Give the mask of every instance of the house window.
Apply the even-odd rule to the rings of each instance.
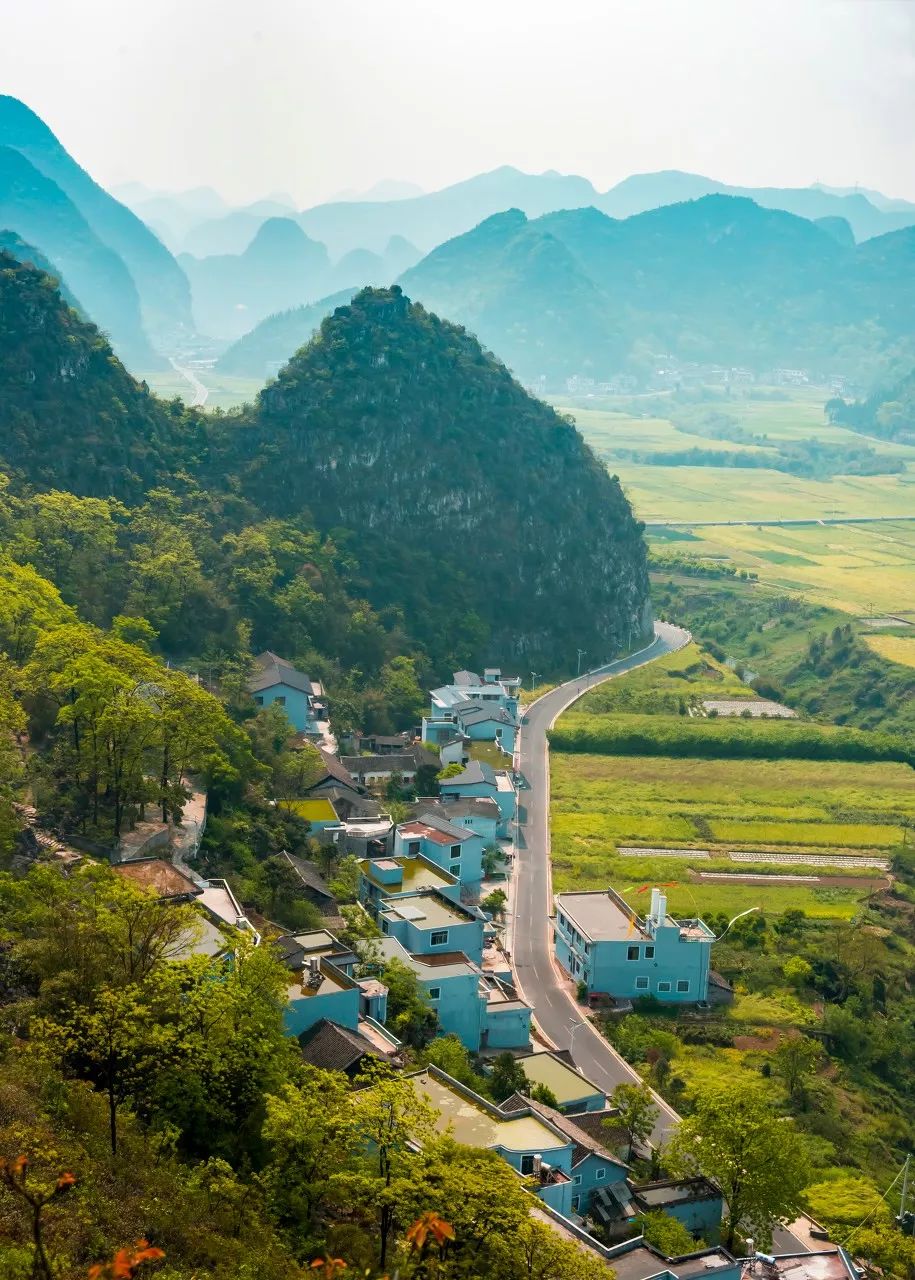
[[[441,993],[441,987],[430,987],[428,991],[429,999],[434,1002],[439,1000]]]
[[[637,961],[639,958],[639,948],[636,944],[627,948],[627,961]]]
[[[534,1157],[531,1155],[521,1157],[521,1170],[522,1175],[529,1175],[533,1173],[534,1161]]]
[[[412,856],[419,855],[421,850],[421,841],[415,840],[408,843],[408,853]]]
[[[430,945],[434,946],[445,945],[448,941],[448,930],[437,930],[430,933]]]
[[[264,706],[264,700],[262,695],[255,695],[254,699],[255,703],[259,706]]]
[[[572,1211],[577,1213],[579,1211],[580,1199],[580,1195],[572,1197],[571,1205]]]
[[[460,863],[456,863],[451,865],[449,869],[451,875],[456,877],[460,877]]]
[[[646,959],[653,959],[655,955],[655,949],[654,945],[646,945],[644,953]]]
[[[658,993],[665,992],[671,992],[671,982],[662,980],[658,982],[657,987]]]
[[[677,993],[687,993],[690,989],[690,984],[689,980],[677,980]]]
[[[450,850],[450,855],[452,859],[460,858],[461,854],[461,845],[453,845]]]
[[[605,1179],[606,1175],[606,1170],[602,1168],[596,1171],[595,1176],[595,1181],[601,1181]]]
[[[581,1185],[582,1179],[581,1175],[577,1175],[573,1177],[573,1185]]]
[[[635,986],[636,990],[648,990],[649,986],[649,980],[647,976],[637,976],[635,982]]]
[[[389,924],[386,920],[381,922],[382,931],[385,935],[389,933]]]
[[[274,698],[275,705],[284,706],[286,705],[286,697],[281,695]]]

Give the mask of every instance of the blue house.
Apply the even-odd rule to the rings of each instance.
[[[495,801],[499,810],[498,834],[507,835],[516,810],[516,794],[514,786],[507,773],[493,770],[488,763],[472,759],[461,773],[440,783],[440,793],[443,798],[451,797],[463,800],[474,798],[487,798]]]
[[[456,1141],[497,1152],[522,1177],[535,1180],[534,1192],[546,1205],[566,1217],[587,1212],[591,1189],[625,1180],[627,1168],[589,1134],[552,1109],[515,1094],[498,1108],[434,1066],[408,1077],[419,1097],[426,1097],[439,1114],[438,1126],[443,1132],[451,1125]]]
[[[521,677],[503,677],[499,668],[487,668],[482,678],[472,671],[454,672],[453,683],[433,690],[430,695],[429,715],[423,719],[422,740],[438,744],[455,730],[471,740],[496,742],[509,756],[514,751],[518,722],[518,699]]]
[[[481,965],[485,922],[477,912],[450,900],[438,890],[430,889],[389,899],[383,898],[377,903],[377,917],[383,934],[397,939],[414,956],[427,956],[460,951],[477,966]]]
[[[481,838],[483,850],[496,842],[498,827],[502,817],[496,800],[486,797],[469,797],[465,799],[450,796],[433,799],[421,799],[411,812],[418,818],[421,814],[432,814],[443,819],[456,827],[465,827]]]
[[[284,1019],[286,1034],[300,1037],[323,1020],[360,1034],[374,1042],[385,1040],[396,1050],[400,1043],[382,1028],[387,1016],[387,989],[375,979],[355,980],[354,971],[359,958],[326,930],[316,930],[294,935],[286,935],[273,942],[274,948],[290,973]]]
[[[517,1059],[532,1086],[542,1085],[549,1089],[557,1101],[558,1110],[566,1114],[604,1111],[607,1106],[607,1097],[603,1090],[585,1077],[562,1055],[547,1050],[538,1050]]]
[[[274,653],[266,651],[255,658],[255,670],[249,679],[247,688],[257,706],[266,707],[276,704],[283,709],[290,723],[297,732],[319,736],[318,719],[327,719],[321,686]]]
[[[665,893],[653,887],[649,915],[642,921],[627,902],[612,890],[560,894],[555,898],[554,947],[558,961],[573,980],[585,982],[588,993],[601,993],[625,1000],[650,995],[664,1002],[687,1003],[705,1002],[708,995],[710,952],[714,934],[700,919],[676,920],[667,913]]]
[[[432,809],[422,808],[418,817],[397,826],[394,838],[394,855],[417,856],[421,855],[458,878],[462,887],[470,898],[478,898],[482,879],[483,838],[467,826],[454,824]]]
[[[406,897],[424,890],[435,890],[453,902],[460,902],[460,881],[453,875],[418,853],[389,857],[365,859],[360,862],[359,901],[377,921],[380,904],[385,900]]]
[[[396,959],[413,971],[421,988],[437,1013],[442,1033],[456,1035],[464,1046],[474,1054],[486,1049],[524,1049],[530,1042],[531,1009],[509,984],[484,973],[462,953],[454,952],[431,956],[411,955],[396,938],[387,936],[378,944],[384,961]]]

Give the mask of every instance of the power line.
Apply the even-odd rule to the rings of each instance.
[[[897,1172],[896,1176],[886,1190],[880,1197],[878,1201],[860,1223],[850,1231],[843,1242],[841,1247],[845,1247],[853,1237],[876,1212],[882,1202],[885,1202],[887,1197],[904,1172],[905,1166]]]

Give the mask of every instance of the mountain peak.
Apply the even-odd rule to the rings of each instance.
[[[0,95],[0,141],[13,147],[60,145],[55,135],[43,120],[22,101],[10,95]]]

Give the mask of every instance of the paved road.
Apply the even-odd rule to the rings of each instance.
[[[546,732],[557,715],[588,689],[681,647],[690,640],[689,632],[670,624],[655,622],[655,639],[643,650],[565,684],[543,696],[528,709],[521,733],[520,768],[525,783],[519,794],[520,817],[513,898],[513,962],[516,979],[527,1001],[532,1003],[536,1025],[557,1048],[570,1048],[580,1071],[609,1094],[618,1083],[640,1080],[632,1068],[610,1047],[582,1014],[552,965],[552,933],[548,918],[552,912],[548,825],[549,774]],[[658,1097],[661,1111],[653,1138],[661,1142],[680,1117]]]
[[[208,389],[192,371],[183,366],[179,365],[175,359],[170,357],[170,362],[175,371],[181,375],[190,385],[195,393],[190,405],[201,408],[206,403],[209,393]]]

